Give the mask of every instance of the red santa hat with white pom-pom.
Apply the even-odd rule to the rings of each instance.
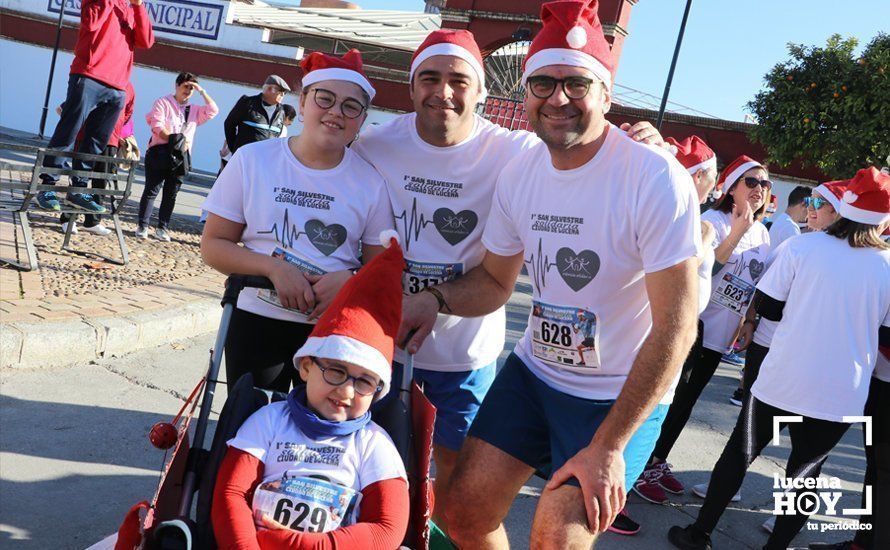
[[[668,148],[675,156],[680,163],[693,175],[701,170],[716,169],[717,165],[715,152],[700,138],[696,134],[679,141],[671,137],[665,138]]]
[[[405,262],[396,231],[386,230],[380,234],[381,243],[388,248],[372,260],[343,286],[321,317],[307,340],[294,356],[294,364],[299,369],[299,358],[308,356],[351,363],[369,370],[379,376],[383,388],[376,398],[380,398],[388,392],[391,384],[391,373],[395,339],[401,321],[402,301],[402,275]]]
[[[843,195],[847,188],[847,185],[851,182],[848,180],[843,180],[839,181],[835,181],[825,182],[815,187],[813,191],[817,192],[832,205],[836,212],[839,212]]]
[[[546,66],[557,65],[566,65],[586,68],[605,84],[607,89],[611,89],[614,64],[609,44],[606,40],[598,16],[598,0],[561,0],[543,4],[541,10],[542,27],[530,45],[523,67],[522,84],[536,71]]]
[[[854,178],[850,180],[844,193],[838,211],[841,216],[849,220],[870,225],[879,225],[890,220],[890,175],[884,174],[874,167],[858,170]]]
[[[355,49],[350,49],[341,57],[319,52],[313,52],[301,60],[300,66],[304,73],[301,82],[304,89],[315,83],[328,80],[340,80],[354,83],[363,89],[368,94],[370,101],[374,98],[376,90],[364,74],[361,53]]]
[[[728,193],[745,172],[753,168],[764,168],[761,163],[745,155],[742,155],[734,160],[724,168],[717,180],[716,187],[713,193],[714,197],[719,197],[723,194]]]
[[[423,62],[434,56],[452,56],[457,57],[467,62],[475,72],[479,82],[481,97],[480,101],[484,101],[487,91],[485,87],[485,73],[481,51],[471,30],[440,29],[429,34],[413,54],[409,71],[409,80],[413,80],[414,74]]]

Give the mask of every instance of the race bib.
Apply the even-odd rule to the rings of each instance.
[[[739,315],[743,315],[747,309],[753,295],[755,288],[754,284],[748,282],[730,273],[725,273],[718,285],[712,293],[711,300],[721,306]]]
[[[447,263],[419,262],[410,260],[406,260],[407,267],[403,274],[403,288],[406,294],[416,294],[428,287],[435,286],[451,280],[455,278],[463,273],[463,263]]]
[[[361,494],[351,488],[342,486],[323,479],[311,477],[288,477],[286,472],[284,478],[260,484],[255,491],[252,506],[255,524],[262,528],[262,516],[266,515],[291,529],[309,532],[326,532],[355,523]]]
[[[553,305],[534,300],[532,306],[531,326],[532,330],[532,344],[534,356],[543,361],[554,365],[597,369],[601,366],[599,353],[598,328],[598,319],[595,313],[579,308]]]
[[[272,256],[283,259],[289,263],[298,267],[302,272],[315,275],[324,275],[326,271],[278,247],[273,251]],[[257,297],[263,301],[296,314],[301,322],[309,323],[306,313],[293,308],[284,308],[281,304],[276,290],[272,289],[257,289]]]

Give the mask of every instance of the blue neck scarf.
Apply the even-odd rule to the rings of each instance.
[[[305,385],[292,390],[287,397],[287,401],[291,417],[303,433],[311,439],[317,439],[349,435],[364,428],[371,419],[370,411],[355,419],[343,421],[331,421],[320,417],[308,408]]]

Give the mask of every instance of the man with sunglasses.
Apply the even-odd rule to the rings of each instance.
[[[809,197],[811,192],[811,188],[804,186],[796,186],[790,193],[788,197],[788,204],[784,212],[775,216],[769,229],[769,234],[771,246],[775,249],[780,244],[787,239],[801,234],[801,224],[806,224],[808,214],[806,201]]]
[[[461,548],[504,548],[508,541],[502,523],[516,495],[530,475],[537,473],[550,479],[538,502],[531,535],[532,548],[589,547],[598,533],[606,531],[624,505],[627,487],[638,477],[653,447],[677,374],[695,335],[697,258],[701,251],[700,219],[693,184],[687,171],[665,151],[641,145],[604,120],[610,105],[613,61],[597,15],[597,1],[553,1],[542,6],[543,27],[530,46],[522,78],[527,91],[525,110],[542,143],[517,156],[501,171],[482,240],[486,252],[481,264],[463,277],[407,299],[400,336],[417,330],[410,348],[429,334],[439,311],[472,318],[494,311],[508,301],[521,268],[526,267],[533,284],[533,304],[527,330],[495,380],[473,424],[443,499],[449,534]],[[596,319],[593,336],[573,332],[572,323],[582,309],[584,318]],[[598,345],[584,352],[584,365],[578,361],[577,344],[592,338]]]

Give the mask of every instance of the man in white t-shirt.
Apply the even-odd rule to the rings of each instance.
[[[788,197],[788,205],[784,213],[775,216],[769,229],[770,244],[775,249],[782,242],[790,238],[801,234],[800,224],[806,224],[808,214],[805,199],[810,196],[812,189],[805,186],[797,186],[791,192]]]
[[[667,407],[658,403],[668,393],[695,335],[697,255],[701,254],[700,219],[690,174],[665,151],[640,145],[606,122],[604,116],[610,105],[611,57],[596,14],[596,2],[555,2],[542,6],[543,27],[530,48],[522,81],[527,87],[526,113],[543,142],[511,161],[501,172],[482,240],[486,250],[482,263],[463,277],[407,299],[400,337],[416,329],[408,348],[418,345],[433,329],[440,310],[464,317],[484,316],[507,302],[523,264],[533,279],[534,300],[527,330],[496,379],[473,425],[443,499],[449,535],[463,548],[504,548],[508,543],[501,523],[521,485],[536,471],[551,478],[540,499],[532,529],[532,547],[562,548],[587,545],[611,524],[625,501],[626,474],[634,480],[647,460]],[[587,318],[595,319],[589,335],[572,328]]]

